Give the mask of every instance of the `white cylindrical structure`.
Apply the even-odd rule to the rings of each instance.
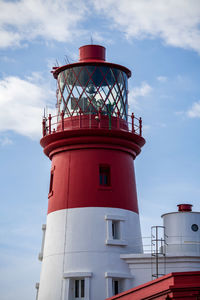
[[[113,287],[114,281],[118,282],[118,288],[119,292],[131,288],[133,281],[128,265],[124,261],[120,259],[120,254],[125,253],[142,253],[142,245],[139,218],[138,214],[126,210],[115,208],[101,208],[89,207],[87,208],[79,208],[67,209],[56,211],[48,215],[47,220],[47,224],[40,282],[39,296],[38,300],[52,300],[63,299],[61,300],[80,299],[75,297],[75,285],[84,280],[85,290],[83,299],[89,300],[102,300],[113,295]],[[114,231],[113,224],[117,224],[116,232],[114,237]]]
[[[189,204],[180,204],[178,212],[167,213],[162,215],[163,221],[163,226],[165,227],[165,231],[166,237],[165,236],[166,244],[166,254],[181,255],[200,255],[200,212],[193,212],[191,208],[193,206]]]

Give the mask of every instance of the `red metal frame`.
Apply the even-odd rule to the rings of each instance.
[[[89,60],[91,61],[78,62],[66,65],[59,67],[53,67],[53,70],[50,72],[52,72],[55,79],[58,77],[59,73],[70,68],[76,67],[85,66],[85,64],[89,65],[108,66],[106,67],[116,68],[121,70],[127,74],[128,78],[132,77],[131,76],[131,71],[127,68],[121,65],[107,62],[105,61],[93,60]]]
[[[66,131],[70,130],[98,128],[98,129],[105,128],[103,129],[120,130],[127,131],[137,135],[142,136],[142,118],[136,118],[133,113],[127,118],[130,118],[130,122],[122,119],[119,116],[115,117],[111,117],[111,126],[110,128],[109,120],[108,116],[102,115],[100,109],[96,115],[84,115],[79,109],[79,114],[77,119],[77,116],[72,117],[64,118],[64,112],[62,111],[60,115],[61,119],[58,118],[58,115],[52,116],[49,114],[48,118],[43,117],[42,123],[42,127],[43,137],[61,131]],[[138,125],[134,122],[137,121]],[[55,120],[52,123],[52,119]]]

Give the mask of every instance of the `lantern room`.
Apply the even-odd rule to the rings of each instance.
[[[52,72],[54,77],[57,81],[57,92],[56,90],[57,101],[56,105],[57,109],[57,113],[55,116],[49,115],[47,119],[44,115],[43,124],[43,136],[53,133],[61,131],[77,129],[115,129],[128,131],[141,136],[142,134],[142,119],[134,116],[134,114],[128,115],[128,80],[131,76],[131,71],[123,66],[105,61],[106,50],[103,46],[97,45],[86,45],[79,48],[79,61],[74,63],[65,65],[58,67],[53,67]]]
[[[58,68],[54,68],[53,72],[54,76],[57,80],[57,103],[58,115],[60,115],[63,110],[65,117],[77,116],[80,112],[85,115],[96,115],[100,111],[103,116],[109,116],[116,117],[118,116],[122,119],[127,121],[128,109],[127,94],[128,90],[127,81],[131,74],[130,70],[120,65],[109,63],[105,61],[105,48],[98,45],[87,45],[79,48],[79,62],[63,66]]]

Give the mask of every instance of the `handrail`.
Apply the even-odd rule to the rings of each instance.
[[[121,118],[119,113],[117,113],[117,116],[109,116],[104,114],[100,111],[96,114],[85,114],[80,111],[76,116],[69,117],[65,117],[63,110],[60,115],[56,115],[52,116],[50,113],[48,117],[43,117],[42,124],[42,129],[43,137],[60,131],[67,131],[77,129],[96,129],[121,130],[130,132],[137,135],[142,136],[142,121],[141,117],[137,118],[134,114],[128,115],[127,121]]]

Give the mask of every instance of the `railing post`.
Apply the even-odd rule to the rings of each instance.
[[[117,115],[117,129],[120,129],[120,120],[119,115],[120,117],[120,112],[118,110]]]
[[[51,120],[52,118],[50,113],[48,118],[49,122],[49,134],[51,134]]]
[[[140,116],[139,123],[139,135],[142,136],[142,118]]]
[[[133,112],[131,116],[132,122],[132,133],[135,133],[134,122],[134,114]]]
[[[64,112],[62,109],[61,116],[61,128],[63,132],[64,130]]]
[[[43,136],[43,137],[46,136],[46,118],[43,118],[42,124]]]
[[[91,111],[89,114],[89,127],[91,130]]]
[[[82,128],[81,119],[81,108],[79,111],[79,128]]]
[[[98,128],[101,128],[101,108],[99,108],[98,115],[99,120],[98,124]]]

